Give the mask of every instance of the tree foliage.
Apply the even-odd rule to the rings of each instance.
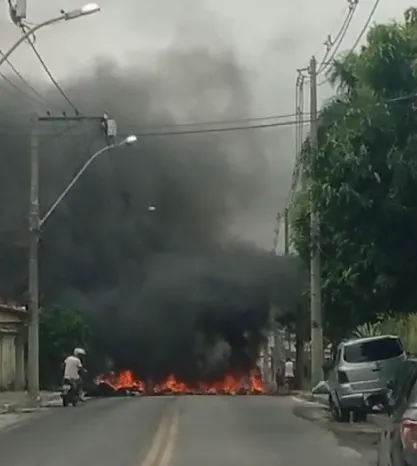
[[[305,261],[309,256],[309,205],[305,197],[311,196],[321,215],[321,245],[323,269],[323,296],[327,325],[340,336],[361,323],[374,320],[381,312],[408,312],[415,308],[417,298],[415,282],[417,273],[417,121],[414,104],[417,91],[417,17],[415,9],[408,9],[403,22],[376,25],[369,32],[366,45],[356,54],[350,54],[338,60],[331,69],[329,78],[337,90],[336,96],[323,108],[319,122],[318,147],[313,150],[308,143],[303,146],[302,158],[312,182],[308,193],[301,193],[297,200],[292,220],[294,244]]]
[[[83,314],[75,310],[63,307],[55,306],[43,310],[40,317],[40,374],[43,385],[59,384],[60,380],[61,368],[63,360],[72,352],[75,347],[81,347],[88,350],[91,342],[91,331],[88,323]]]

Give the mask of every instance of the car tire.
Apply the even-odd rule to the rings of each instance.
[[[357,423],[366,422],[367,418],[367,413],[365,410],[361,409],[358,409],[353,411],[353,422]]]
[[[341,422],[345,423],[350,421],[350,410],[349,410],[345,408],[338,408],[336,404],[335,404],[331,395],[329,395],[329,406],[331,413],[333,417],[337,422]]]

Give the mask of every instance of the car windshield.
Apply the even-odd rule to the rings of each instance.
[[[402,346],[399,340],[395,338],[388,338],[384,339],[380,339],[362,342],[355,344],[346,345],[344,349],[344,360],[350,363],[369,362],[389,359],[400,356],[402,354],[403,350]]]

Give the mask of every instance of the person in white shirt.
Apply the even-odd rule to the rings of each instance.
[[[86,354],[85,350],[81,348],[75,348],[73,354],[67,357],[64,362],[64,380],[67,379],[71,383],[75,384],[81,394],[81,377],[80,372],[83,371],[83,365],[80,357]]]
[[[293,390],[294,386],[294,381],[295,377],[294,370],[294,364],[291,358],[287,358],[285,363],[284,370],[284,374],[286,382],[287,382],[290,389]]]

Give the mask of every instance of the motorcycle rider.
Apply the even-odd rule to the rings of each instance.
[[[84,372],[83,364],[81,358],[86,355],[86,351],[82,348],[75,348],[72,355],[67,357],[64,362],[64,380],[68,380],[75,387],[78,392],[80,400],[82,401],[81,390],[82,390],[81,377],[80,373]]]

